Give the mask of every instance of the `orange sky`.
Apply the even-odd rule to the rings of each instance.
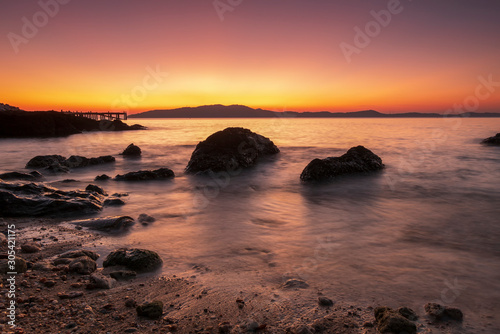
[[[3,3],[0,16],[1,48],[0,101],[29,110],[65,109],[78,110],[126,110],[132,113],[146,110],[210,104],[241,104],[275,110],[348,111],[374,109],[384,112],[428,111],[443,112],[457,104],[479,102],[473,111],[500,112],[500,84],[489,91],[479,87],[479,76],[500,82],[500,41],[499,3],[492,1],[400,1],[358,1],[341,4],[293,0],[285,1],[244,0],[224,12],[218,12],[211,1],[90,1],[42,0],[47,6],[45,11],[38,1]],[[368,44],[346,58],[340,44],[356,46],[355,27],[365,30],[367,23],[373,30]],[[390,13],[390,21],[385,27],[376,22],[372,11]],[[26,24],[38,24],[37,33],[26,34]],[[474,100],[477,89],[484,94]]]

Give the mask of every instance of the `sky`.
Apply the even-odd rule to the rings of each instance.
[[[346,1],[306,0],[145,0],[42,0],[38,1],[1,1],[0,9],[0,101],[27,110],[79,110],[140,112],[150,110],[214,104],[240,104],[277,111],[353,111],[371,109],[389,113],[418,111],[443,113],[469,111],[500,112],[500,2],[489,0],[470,1],[466,0],[352,0]]]

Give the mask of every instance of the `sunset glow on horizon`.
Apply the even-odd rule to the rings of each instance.
[[[2,79],[0,83],[1,101],[28,110],[79,110],[140,112],[150,110],[214,104],[238,104],[277,111],[352,111],[373,109],[383,112],[445,112],[457,105],[470,104],[468,111],[500,112],[500,82],[499,3],[490,1],[357,1],[341,4],[324,1],[218,1],[185,1],[93,1],[44,0],[39,1],[3,3],[0,17]],[[476,95],[477,106],[469,100]]]

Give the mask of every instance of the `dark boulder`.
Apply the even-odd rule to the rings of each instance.
[[[300,178],[303,181],[321,181],[328,180],[340,175],[370,172],[380,170],[384,168],[381,158],[369,150],[362,146],[358,146],[350,149],[345,154],[340,157],[330,157],[323,159],[315,159],[310,162],[301,173]]]
[[[33,171],[29,173],[11,172],[0,174],[0,179],[5,180],[18,180],[29,181],[33,181],[43,178],[42,174],[37,171]]]
[[[33,158],[27,163],[26,168],[44,168],[44,170],[55,173],[68,172],[70,168],[79,168],[98,165],[115,162],[115,158],[111,156],[102,156],[95,158],[87,158],[82,156],[78,156],[74,155],[67,159],[65,157],[58,155],[48,155],[44,156],[37,156]]]
[[[132,143],[121,153],[121,155],[128,156],[140,156],[142,152],[140,148]]]
[[[77,214],[81,215],[85,214],[94,213],[102,210],[103,200],[102,196],[94,193],[81,191],[65,191],[35,183],[24,184],[4,183],[0,183],[0,216],[9,217],[16,217],[55,216],[69,214]]]
[[[116,181],[142,181],[153,180],[170,179],[176,177],[173,171],[167,168],[162,168],[157,170],[149,171],[150,170],[142,171],[132,172],[122,175],[117,175],[115,178]]]
[[[382,333],[392,332],[393,333],[403,333],[412,334],[416,333],[417,329],[415,324],[395,310],[391,308],[387,307],[377,307],[374,311],[375,316],[378,330]]]
[[[186,168],[186,173],[192,173],[219,172],[224,171],[229,172],[234,171],[240,168],[246,168],[255,165],[259,158],[279,153],[279,149],[270,139],[243,128],[226,128],[225,130],[217,132],[211,135],[205,140],[199,143],[196,147]]]
[[[85,191],[88,192],[92,192],[105,196],[107,196],[107,194],[104,190],[104,189],[96,185],[90,184],[86,187]]]
[[[144,214],[140,214],[138,218],[139,223],[144,224],[152,223],[156,221],[157,220],[153,217],[143,213]]]
[[[122,199],[118,198],[109,198],[104,201],[104,206],[121,206],[126,204]]]
[[[92,230],[105,231],[121,231],[127,229],[132,226],[135,222],[133,218],[128,216],[114,216],[112,217],[97,218],[82,220],[72,221],[69,223],[79,226],[86,227]]]
[[[154,270],[161,266],[163,262],[159,255],[155,252],[149,250],[141,249],[133,249],[121,248],[110,253],[106,258],[103,263],[103,267],[118,266],[124,266],[132,270],[137,271],[149,271]]]
[[[163,303],[160,301],[154,301],[150,303],[145,303],[141,305],[137,306],[136,311],[139,316],[142,316],[147,317],[151,319],[156,319],[160,318],[163,313]]]
[[[424,306],[424,308],[427,314],[432,318],[436,320],[445,320],[449,319],[453,320],[462,321],[463,319],[463,315],[462,311],[457,308],[453,308],[445,306],[435,303],[429,303]]]
[[[47,155],[43,156],[37,156],[33,158],[27,163],[26,168],[43,168],[50,167],[56,165],[61,165],[66,159],[65,157],[58,155]]]
[[[110,180],[111,178],[111,177],[105,174],[101,174],[103,175],[99,175],[95,177],[95,181],[103,181]]]
[[[499,145],[500,147],[500,133],[497,133],[495,136],[487,138],[482,141],[483,144],[492,145]]]
[[[81,156],[72,156],[64,161],[62,164],[70,168],[79,168],[98,165],[115,162],[116,159],[114,157],[107,155],[109,156],[102,156],[95,158],[88,158]]]

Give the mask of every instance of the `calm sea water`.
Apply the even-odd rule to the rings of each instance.
[[[165,260],[164,273],[187,272],[210,280],[212,285],[228,288],[245,286],[257,290],[265,286],[277,289],[285,277],[298,277],[306,280],[314,291],[319,290],[336,300],[415,307],[421,313],[423,304],[432,301],[461,308],[466,314],[468,327],[472,322],[489,331],[500,327],[500,198],[500,148],[480,145],[480,140],[500,132],[500,119],[203,119],[133,120],[149,127],[148,131],[108,133],[89,133],[54,139],[0,139],[0,171],[22,171],[29,158],[39,154],[83,155],[89,157],[112,154],[118,158],[115,164],[71,171],[70,174],[47,177],[50,182],[70,178],[80,182],[67,185],[55,183],[60,188],[84,188],[97,175],[105,173],[111,176],[124,172],[165,167],[173,169],[177,176],[174,181],[134,183],[99,182],[109,192],[128,192],[127,204],[119,208],[106,208],[99,216],[150,214],[158,219],[148,227],[137,225],[127,235],[106,237],[101,248],[102,252],[121,246],[137,246],[158,251]],[[237,175],[214,178],[184,175],[183,171],[196,144],[211,134],[230,126],[243,126],[268,137],[282,150],[279,155]],[[312,186],[301,184],[298,176],[310,160],[317,157],[339,156],[355,145],[364,145],[383,159],[387,169],[377,174],[340,178],[328,184]],[[130,142],[139,145],[144,152],[141,159],[124,159],[118,155]]]

